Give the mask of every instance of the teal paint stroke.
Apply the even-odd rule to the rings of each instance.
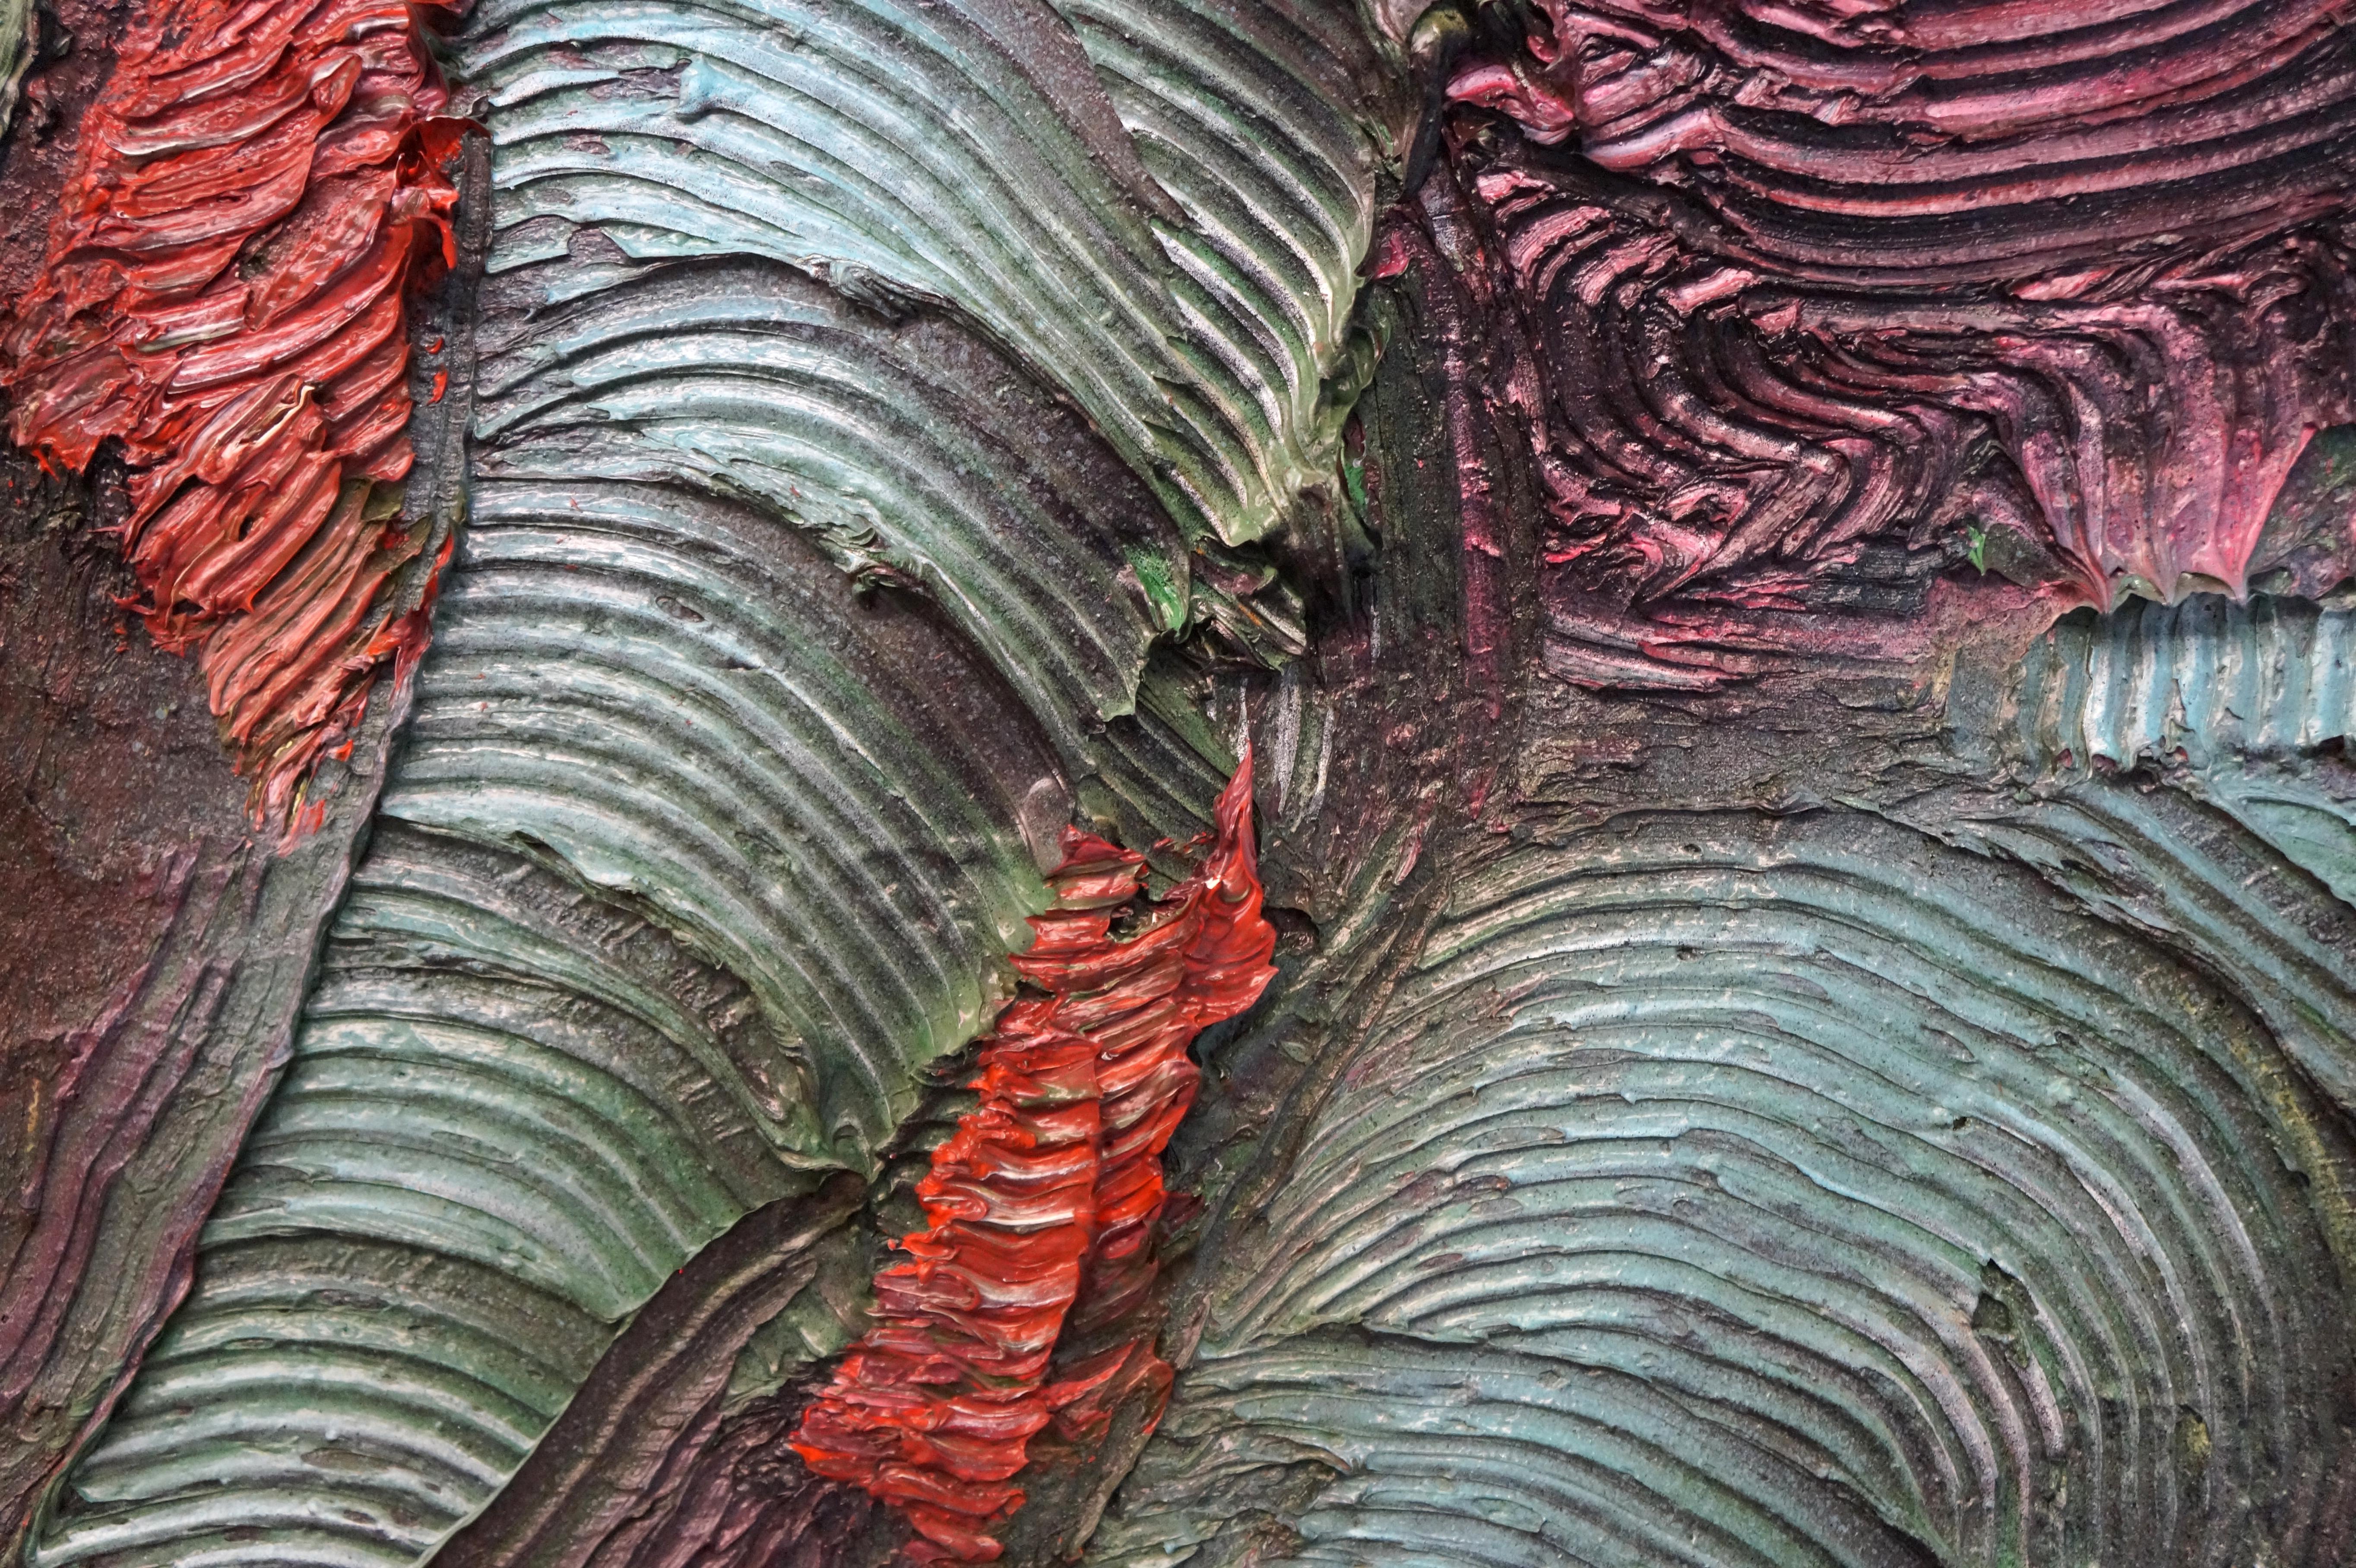
[[[76,1503],[43,1534],[34,1563],[409,1563],[476,1513],[513,1473],[632,1313],[678,1267],[753,1207],[812,1188],[825,1168],[862,1168],[915,1102],[922,1065],[976,1033],[1003,994],[1002,959],[1043,895],[1013,816],[1044,759],[1006,740],[1005,701],[976,666],[948,657],[945,639],[868,616],[830,565],[744,507],[643,486],[481,483],[377,838],[337,924],[287,1073],[202,1237],[196,1288],[70,1486]]]
[[[1180,827],[1206,770],[1170,771],[1184,703],[1134,714],[1151,642],[1189,617],[1191,539],[1263,534],[1324,473],[1365,346],[1348,328],[1374,186],[1353,17],[1264,6],[1170,5],[1141,19],[983,0],[969,5],[491,5],[454,45],[453,76],[487,95],[496,197],[471,503],[381,818],[286,1072],[202,1239],[195,1287],[38,1535],[36,1564],[402,1564],[423,1560],[498,1493],[658,1285],[746,1212],[873,1162],[916,1104],[925,1069],[984,1027],[1043,895],[1036,860],[1087,778],[1123,821]],[[1134,800],[1131,759],[1187,798]]]
[[[2208,594],[2171,607],[2134,600],[2111,616],[2071,616],[2038,641],[2024,662],[2015,703],[2016,741],[2039,771],[2076,779],[2149,764],[2181,770],[2189,788],[2231,815],[2345,901],[2356,905],[2356,775],[2330,778],[2314,754],[2356,731],[2356,606],[2344,594],[2320,603],[2258,596],[2244,603]]]
[[[2124,925],[2096,921],[2035,874],[1860,813],[1659,815],[1504,855],[1462,878],[1416,970],[1351,1054],[1236,1277],[1211,1268],[1208,1323],[1170,1413],[1096,1538],[1090,1561],[1694,1564],[2211,1561],[2295,1532],[2344,1439],[2311,1391],[2348,1373],[2349,1157],[2342,1121],[2242,997]]]
[[[720,262],[656,268],[585,297],[544,306],[515,344],[485,365],[479,475],[554,487],[586,481],[656,481],[748,503],[807,533],[839,568],[870,585],[905,585],[930,599],[987,657],[1066,756],[1079,756],[1102,721],[1130,711],[1149,645],[1162,629],[1130,562],[1134,556],[1184,566],[1184,549],[1145,486],[1097,450],[1084,424],[1055,409],[1011,366],[936,321],[888,325],[774,265]],[[582,273],[560,268],[540,293],[565,293]]]
[[[1192,536],[1248,541],[1280,526],[1297,491],[1331,475],[1341,420],[1366,367],[1349,322],[1372,224],[1376,148],[1359,120],[1373,59],[1346,11],[1309,5],[1067,7],[1068,23],[1036,0],[980,0],[969,5],[796,0],[501,0],[478,9],[456,49],[455,74],[488,98],[498,200],[495,271],[563,252],[578,228],[591,225],[636,260],[731,254],[785,261],[886,313],[926,303],[949,306],[1072,398]]]

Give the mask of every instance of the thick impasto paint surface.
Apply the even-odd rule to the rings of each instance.
[[[63,213],[40,247],[7,239],[12,462],[0,559],[0,724],[29,961],[0,960],[27,1081],[0,1328],[9,1549],[37,1568],[878,1568],[894,1560],[1135,1565],[2340,1568],[2356,1552],[2356,21],[2309,0],[1794,5],[1637,0],[480,0],[472,8],[81,0],[0,23],[0,75],[27,61],[0,175]]]
[[[102,443],[117,441],[132,470],[120,543],[143,591],[134,608],[160,648],[200,651],[210,708],[252,783],[257,814],[284,825],[321,752],[354,733],[380,662],[413,666],[431,605],[397,612],[391,580],[425,542],[379,489],[406,477],[412,463],[406,297],[423,267],[455,265],[451,168],[460,140],[411,7],[399,4],[244,5],[188,0],[143,9],[81,127],[80,158],[61,196],[42,273],[14,304],[0,347],[0,383],[11,392],[10,438],[69,471],[87,470]]]
[[[1030,920],[1037,939],[1014,965],[1030,991],[1009,1005],[980,1046],[980,1104],[932,1154],[931,1169],[916,1189],[929,1224],[898,1243],[909,1256],[875,1277],[877,1326],[851,1346],[833,1381],[804,1416],[792,1445],[818,1474],[855,1483],[900,1508],[923,1540],[910,1549],[921,1560],[995,1561],[1001,1547],[985,1531],[1019,1508],[1029,1441],[1052,1421],[1075,1436],[1108,1423],[1108,1403],[1142,1385],[1166,1397],[1171,1371],[1144,1338],[1117,1339],[1067,1379],[1046,1381],[1065,1329],[1103,1331],[1134,1317],[1154,1280],[1153,1232],[1167,1204],[1161,1157],[1195,1094],[1200,1073],[1186,1051],[1202,1030],[1249,1008],[1273,976],[1274,931],[1263,917],[1250,815],[1253,777],[1248,755],[1216,805],[1216,837],[1201,869],[1119,936],[1111,928],[1140,891],[1144,858],[1070,828],[1049,881],[1055,907]]]

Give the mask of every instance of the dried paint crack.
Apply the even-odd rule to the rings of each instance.
[[[411,469],[405,293],[455,260],[450,167],[463,124],[441,115],[448,96],[418,34],[418,12],[401,0],[176,1],[144,13],[92,110],[40,272],[0,335],[0,380],[15,397],[9,435],[52,464],[84,470],[106,440],[120,439],[132,475],[122,547],[142,590],[134,606],[159,647],[198,654],[222,737],[252,779],[257,819],[289,823],[312,767],[357,725],[380,665],[411,665],[424,642],[423,605],[403,613],[390,591],[393,575],[423,547],[423,532],[404,528],[392,485]]]
[[[1200,1074],[1186,1049],[1202,1029],[1248,1009],[1276,973],[1252,841],[1249,755],[1217,802],[1215,837],[1198,873],[1145,909],[1141,930],[1119,938],[1113,922],[1140,897],[1143,857],[1067,827],[1050,912],[1032,918],[1037,942],[1014,961],[1027,989],[1003,1010],[981,1053],[980,1104],[938,1149],[918,1190],[929,1225],[898,1243],[909,1256],[876,1277],[878,1325],[851,1349],[830,1388],[807,1413],[791,1445],[818,1474],[854,1483],[901,1509],[919,1535],[910,1552],[920,1561],[989,1562],[1001,1552],[988,1531],[1023,1504],[1017,1479],[1031,1439],[1052,1421],[1074,1437],[1102,1428],[1120,1395],[1148,1386],[1166,1400],[1172,1372],[1142,1335],[1087,1359],[1057,1382],[1045,1381],[1051,1354],[1067,1325],[1113,1326],[1141,1304],[1155,1276],[1151,1236],[1166,1200],[1160,1156],[1192,1102]]]

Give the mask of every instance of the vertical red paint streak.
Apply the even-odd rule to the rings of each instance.
[[[989,1562],[1001,1551],[987,1531],[1018,1509],[1029,1441],[1064,1407],[1099,1401],[1108,1387],[1169,1381],[1168,1370],[1141,1340],[1093,1358],[1059,1384],[1045,1381],[1050,1357],[1067,1323],[1110,1324],[1137,1306],[1152,1283],[1151,1233],[1166,1200],[1160,1157],[1193,1100],[1199,1074],[1186,1050],[1200,1029],[1248,1009],[1272,976],[1273,930],[1265,918],[1252,839],[1249,755],[1218,801],[1215,840],[1197,874],[1144,910],[1141,930],[1117,939],[1113,919],[1139,899],[1142,858],[1067,828],[1052,912],[1034,918],[1035,945],[1014,960],[1027,990],[1003,1010],[981,1053],[980,1104],[937,1152],[918,1191],[929,1225],[898,1243],[908,1257],[877,1276],[877,1326],[851,1349],[831,1386],[807,1412],[791,1445],[817,1473],[854,1483],[901,1509],[919,1535],[910,1553],[921,1561]]]
[[[107,88],[89,112],[41,272],[0,334],[0,381],[14,396],[9,434],[49,462],[80,471],[108,438],[120,438],[129,464],[132,509],[121,542],[142,590],[135,607],[159,647],[198,654],[222,736],[253,780],[256,815],[287,822],[313,763],[356,724],[382,657],[389,578],[419,547],[376,486],[402,479],[411,464],[405,290],[455,257],[448,217],[457,197],[446,172],[460,133],[405,0],[157,0],[132,29]]]

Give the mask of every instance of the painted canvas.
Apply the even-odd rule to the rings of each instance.
[[[0,0],[0,1552],[24,1568],[2356,1568],[2356,10],[2344,0]]]

